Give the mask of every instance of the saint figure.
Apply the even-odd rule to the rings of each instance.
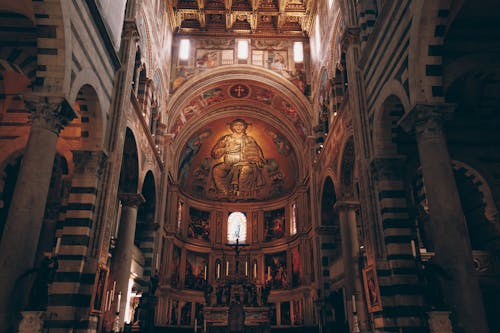
[[[232,199],[248,199],[255,198],[260,190],[264,185],[264,180],[262,172],[265,162],[262,150],[254,138],[245,134],[249,124],[245,120],[239,119],[235,119],[230,124],[231,133],[220,138],[212,149],[211,155],[214,160],[222,159],[222,162],[216,164],[212,170],[212,188],[220,198],[222,196]]]

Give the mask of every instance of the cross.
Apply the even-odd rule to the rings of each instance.
[[[241,97],[241,93],[245,91],[246,90],[241,87],[243,86],[238,85],[235,89],[234,87],[234,91],[237,93],[237,97]]]
[[[235,260],[236,264],[236,272],[238,272],[238,262],[239,254],[241,250],[240,248],[246,246],[250,245],[248,244],[240,244],[239,242],[239,238],[236,239],[236,244],[229,244],[231,243],[225,244],[229,246],[233,246],[236,254]]]

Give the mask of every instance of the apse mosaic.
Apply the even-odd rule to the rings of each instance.
[[[207,200],[228,201],[232,202],[243,201],[259,201],[278,197],[290,192],[293,188],[297,179],[297,159],[288,141],[283,134],[261,120],[250,118],[241,118],[231,117],[212,122],[192,136],[188,141],[181,155],[179,162],[179,180],[182,188],[194,197]]]
[[[208,89],[193,98],[184,106],[174,122],[170,132],[175,136],[177,136],[185,124],[194,117],[200,115],[209,108],[218,104],[226,103],[231,100],[237,100],[248,99],[250,103],[259,102],[269,107],[285,117],[292,122],[297,133],[302,140],[305,140],[308,132],[304,123],[299,116],[298,111],[295,106],[288,101],[282,98],[278,92],[273,89],[266,89],[244,81],[242,83],[236,84],[224,84],[217,87]]]

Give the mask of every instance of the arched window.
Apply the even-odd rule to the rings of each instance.
[[[246,243],[247,223],[247,219],[244,213],[240,212],[234,212],[228,215],[228,228],[227,239],[229,244],[234,244],[238,241],[240,243]]]

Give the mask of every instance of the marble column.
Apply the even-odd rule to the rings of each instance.
[[[117,245],[114,251],[114,255],[112,267],[112,276],[116,283],[116,288],[115,295],[121,292],[121,298],[119,306],[117,302],[116,298],[112,307],[112,312],[119,308],[119,327],[123,329],[125,311],[127,299],[128,287],[131,270],[132,257],[137,218],[138,206],[145,201],[144,197],[139,193],[119,193],[119,199],[122,203],[122,212],[118,232]]]
[[[471,245],[457,187],[455,181],[446,141],[442,129],[443,122],[451,117],[454,106],[449,104],[432,105],[418,104],[400,120],[400,126],[406,131],[415,133],[417,140],[419,155],[426,193],[429,204],[432,237],[435,241],[435,256],[432,261],[450,275],[449,279],[443,278],[441,283],[446,303],[452,311],[455,332],[487,333],[488,331],[480,286],[473,269]]]
[[[37,246],[41,229],[56,150],[56,146],[59,133],[65,125],[71,121],[76,115],[65,99],[31,96],[24,101],[31,114],[30,119],[31,127],[14,192],[0,246],[0,286],[0,332],[6,323],[6,317],[10,312],[19,311],[30,288],[26,283],[27,279],[18,280],[20,276],[28,270],[33,268]]]
[[[352,200],[336,201],[334,208],[337,210],[340,222],[344,270],[344,284],[346,295],[346,311],[348,315],[349,325],[351,329],[350,332],[356,332],[353,327],[357,325],[361,332],[368,331],[368,318],[366,308],[363,299],[363,291],[359,261],[359,244],[356,211],[359,207],[359,202]],[[357,316],[357,322],[356,324],[354,316],[355,312]],[[353,305],[353,295],[355,299],[355,305]]]

